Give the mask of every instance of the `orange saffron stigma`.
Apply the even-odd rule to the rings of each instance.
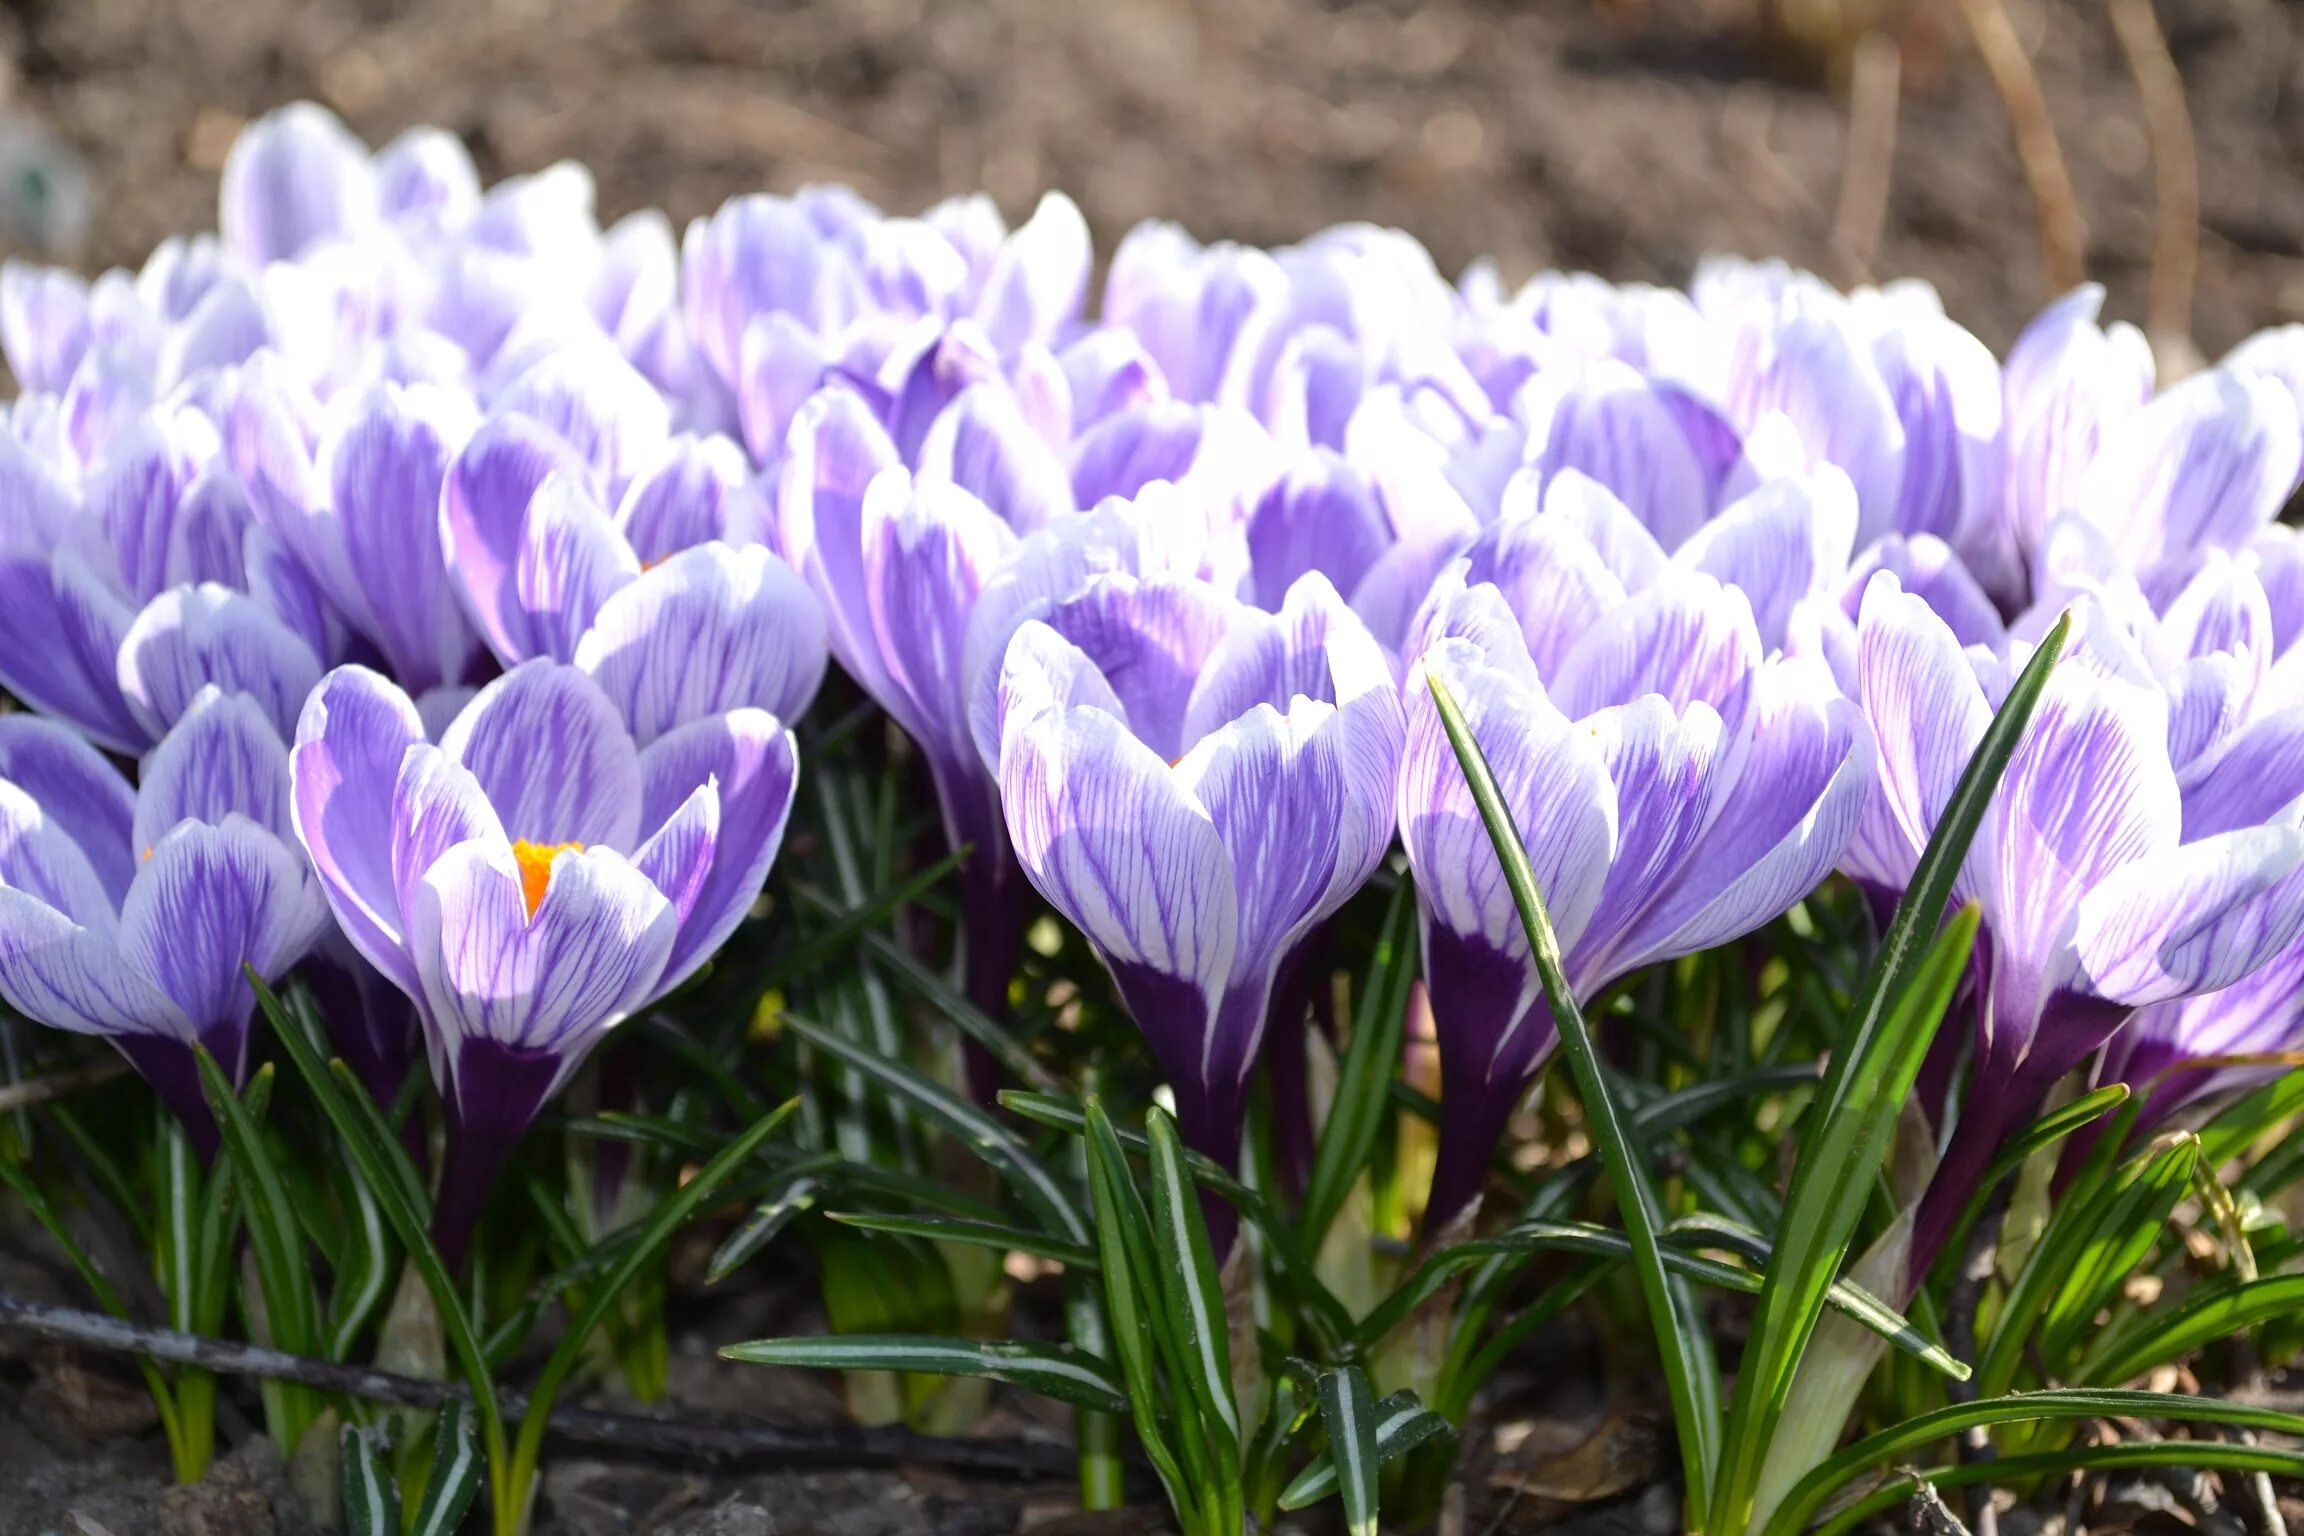
[[[521,875],[522,891],[528,917],[533,918],[549,884],[552,865],[558,854],[567,850],[582,851],[585,845],[580,842],[536,843],[517,839],[513,844],[513,853]]]

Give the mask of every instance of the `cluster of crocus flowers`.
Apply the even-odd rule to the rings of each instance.
[[[2007,681],[2066,608],[2079,632],[1961,879],[1985,913],[1976,974],[1924,1084],[1943,1155],[1919,1247],[2053,1083],[2292,1043],[2304,858],[2304,556],[2273,520],[2304,470],[2304,332],[2271,331],[2162,391],[2144,340],[2084,288],[2054,302],[2001,361],[1913,283],[1844,295],[1779,265],[1707,261],[1686,292],[1547,273],[1511,294],[1484,265],[1451,286],[1409,235],[1351,225],[1269,252],[1145,224],[1118,244],[1099,295],[1085,220],[1057,193],[1014,229],[980,196],[897,218],[834,186],[736,198],[679,239],[650,213],[599,229],[586,174],[567,164],[485,188],[453,138],[420,129],[373,153],[321,109],[297,106],[252,125],[226,166],[219,235],[169,243],[137,275],[0,272],[0,338],[23,389],[0,439],[0,685],[54,723],[0,754],[16,832],[0,854],[10,922],[0,992],[36,1019],[115,1036],[167,1090],[155,1040],[243,1039],[246,996],[136,969],[169,1006],[74,986],[48,967],[129,941],[185,827],[269,837],[304,893],[275,920],[254,852],[234,865],[244,931],[206,935],[271,977],[309,951],[341,1037],[381,1093],[420,1040],[450,1111],[443,1221],[459,1246],[490,1167],[601,1036],[708,960],[758,892],[791,808],[797,763],[788,731],[834,659],[917,745],[962,867],[967,985],[987,1011],[1003,1007],[1033,889],[1088,937],[1145,1034],[1195,1144],[1230,1159],[1255,1071],[1300,1044],[1301,976],[1324,924],[1399,846],[1416,883],[1448,1117],[1430,1215],[1448,1221],[1477,1197],[1495,1140],[1555,1039],[1516,917],[1431,703],[1436,679],[1460,700],[1528,844],[1579,996],[1752,932],[1841,871],[1883,912],[1893,904]],[[154,780],[171,762],[231,750],[194,796]],[[250,769],[259,726],[293,763],[293,793]],[[148,755],[135,790],[95,750]]]

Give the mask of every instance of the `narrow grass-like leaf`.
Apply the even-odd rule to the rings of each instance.
[[[512,1453],[507,1490],[498,1491],[499,1522],[507,1510],[524,1517],[551,1410],[562,1384],[578,1362],[589,1336],[640,1273],[672,1237],[798,1108],[795,1098],[758,1120],[687,1181],[657,1204],[614,1268],[586,1293],[581,1310],[572,1318],[531,1391]]]
[[[1241,1424],[1233,1393],[1228,1321],[1210,1241],[1194,1183],[1185,1166],[1182,1143],[1171,1118],[1157,1108],[1147,1116],[1148,1163],[1151,1193],[1150,1214],[1165,1307],[1177,1326],[1185,1356],[1171,1364],[1178,1367],[1202,1414],[1208,1419],[1219,1464],[1237,1476]]]
[[[845,1370],[872,1370],[989,1378],[1097,1412],[1124,1414],[1130,1408],[1123,1386],[1107,1364],[1067,1344],[982,1340],[910,1334],[855,1334],[762,1340],[726,1346],[718,1352],[725,1358],[746,1363]]]
[[[1661,1204],[1642,1153],[1625,1129],[1596,1047],[1562,967],[1559,946],[1520,835],[1481,750],[1449,689],[1436,673],[1427,677],[1443,725],[1505,874],[1596,1146],[1607,1168],[1633,1252],[1633,1261],[1658,1347],[1680,1442],[1689,1512],[1694,1529],[1704,1530],[1720,1448],[1720,1386],[1718,1365],[1701,1318],[1695,1316],[1687,1294],[1666,1269],[1659,1233],[1663,1223]]]
[[[1376,1536],[1378,1521],[1378,1479],[1381,1458],[1376,1435],[1378,1417],[1374,1395],[1364,1371],[1357,1365],[1348,1364],[1321,1374],[1319,1385],[1321,1411],[1328,1442],[1327,1455],[1341,1493],[1348,1536]]]
[[[1446,1418],[1420,1403],[1414,1392],[1405,1390],[1392,1394],[1375,1405],[1374,1453],[1377,1463],[1389,1462],[1438,1436],[1455,1433]],[[1307,1507],[1338,1491],[1340,1479],[1332,1453],[1323,1450],[1279,1495],[1278,1508],[1291,1511]]]
[[[2010,1423],[2114,1417],[2230,1424],[2289,1437],[2304,1437],[2304,1417],[2219,1399],[2123,1389],[2057,1389],[1956,1404],[1917,1416],[1858,1441],[1824,1461],[1798,1482],[1767,1522],[1765,1536],[1794,1536],[1834,1492],[1858,1475],[1923,1446],[1947,1439],[1968,1429]]]
[[[1062,1082],[1002,1027],[976,1007],[958,989],[909,954],[886,934],[875,929],[862,935],[861,947],[875,968],[932,1007],[971,1040],[981,1046],[1022,1082],[1044,1091],[1056,1091]]]
[[[471,1406],[460,1400],[444,1406],[438,1413],[430,1472],[408,1536],[453,1536],[478,1492],[485,1464],[475,1431],[475,1414]]]
[[[1969,848],[2070,634],[2069,612],[2048,632],[1992,720],[1947,803],[1886,932],[1813,1105],[1775,1244],[1775,1255],[1748,1336],[1731,1405],[1713,1519],[1702,1527],[1715,1536],[1738,1536],[1748,1525],[1766,1454],[1832,1281],[1840,1270],[1917,1066],[1938,1025],[1958,969],[1946,977],[1947,940],[1964,921],[1969,935],[1953,946],[1964,963],[1978,921],[1973,910],[1938,934]]]
[[[1289,1224],[1281,1220],[1266,1199],[1209,1158],[1185,1148],[1184,1165],[1200,1188],[1227,1200],[1264,1241],[1280,1281],[1323,1349],[1341,1349],[1353,1330],[1350,1314],[1320,1279]],[[1079,1134],[1086,1122],[1078,1104],[1050,1095],[1011,1090],[1000,1093],[1000,1104],[1022,1117],[1053,1129]],[[1116,1130],[1117,1139],[1131,1153],[1148,1158],[1150,1146],[1142,1133]]]
[[[2118,1111],[2132,1096],[2127,1084],[2113,1083],[2097,1089],[2045,1115],[2008,1141],[1979,1181],[1942,1246],[1942,1263],[1954,1262],[1965,1249],[1967,1238],[1996,1187],[2034,1156],[2104,1116]]]
[[[388,1466],[384,1452],[384,1431],[379,1427],[364,1428],[348,1423],[342,1427],[339,1443],[342,1511],[348,1536],[401,1536],[402,1507],[398,1483]]]
[[[2061,1362],[2099,1310],[2110,1301],[2145,1257],[2166,1237],[2168,1220],[2191,1191],[2199,1160],[2197,1137],[2185,1132],[2151,1153],[2140,1175],[2113,1200],[2080,1249],[2044,1311],[2034,1342],[2049,1361]]]
[[[752,1259],[801,1214],[813,1207],[823,1184],[818,1175],[838,1159],[827,1154],[811,1166],[788,1169],[777,1184],[719,1246],[707,1267],[706,1284],[715,1286]]]
[[[462,1295],[429,1234],[430,1205],[406,1151],[350,1068],[340,1060],[323,1061],[317,1043],[252,967],[246,970],[260,1007],[338,1136],[341,1146],[366,1179],[402,1247],[431,1296],[447,1344],[473,1394],[481,1444],[488,1466],[501,1475],[508,1465],[508,1450],[492,1372]],[[500,1509],[498,1522],[507,1536],[516,1522],[505,1520]]]
[[[256,1122],[240,1096],[206,1047],[195,1044],[193,1051],[206,1101],[251,1193],[244,1217],[258,1273],[272,1344],[293,1354],[309,1356],[319,1352],[318,1306],[298,1218],[285,1181]],[[278,1393],[284,1421],[279,1427],[285,1453],[292,1453],[302,1433],[320,1413],[319,1397],[309,1388],[283,1382]],[[258,1076],[268,1076],[273,1069],[267,1063]]]
[[[1921,1483],[1941,1489],[1992,1482],[2017,1483],[2074,1472],[2176,1468],[2267,1473],[2288,1478],[2304,1477],[2304,1453],[2268,1447],[2200,1440],[2158,1440],[2096,1444],[1902,1472],[1880,1489],[1836,1512],[1817,1529],[1817,1536],[1837,1536],[1905,1503]]]
[[[2086,1368],[2090,1379],[2110,1384],[2139,1379],[2153,1369],[2272,1318],[2304,1314],[2304,1273],[2264,1276],[2187,1301],[2163,1317],[2154,1320],[2146,1331],[2125,1341],[2116,1355]]]
[[[1111,1125],[1097,1098],[1088,1099],[1085,1150],[1111,1341],[1125,1380],[1130,1411],[1141,1441],[1165,1487],[1181,1526],[1188,1531],[1198,1528],[1202,1491],[1186,1473],[1161,1412],[1164,1400],[1156,1376],[1156,1360],[1161,1353],[1154,1313],[1160,1292],[1152,1266],[1152,1241],[1148,1219]],[[1197,1435],[1197,1425],[1180,1415],[1177,1429]]]
[[[346,1234],[346,1261],[335,1274],[327,1317],[326,1357],[340,1362],[348,1357],[357,1338],[387,1294],[393,1279],[395,1254],[388,1235],[385,1217],[365,1179],[356,1168],[330,1159],[328,1179],[337,1192],[344,1211]]]
[[[776,987],[823,964],[827,959],[853,951],[858,935],[885,922],[893,913],[938,885],[968,857],[972,845],[965,845],[904,880],[843,911],[829,926],[811,934],[795,948],[770,963],[763,973],[762,985]]]
[[[1014,1133],[990,1115],[902,1063],[871,1052],[837,1033],[788,1014],[785,1025],[818,1050],[835,1057],[957,1138],[1001,1172],[1038,1219],[1070,1241],[1084,1244],[1089,1236],[1083,1216],[1069,1191]]]
[[[895,1234],[1026,1254],[1085,1271],[1093,1271],[1099,1266],[1095,1253],[1085,1245],[1069,1243],[1029,1229],[949,1217],[877,1212],[830,1212],[829,1219],[864,1231]]]
[[[1335,1095],[1318,1140],[1298,1216],[1298,1230],[1305,1245],[1316,1250],[1373,1150],[1397,1064],[1415,966],[1416,907],[1411,882],[1403,877],[1394,890],[1367,973],[1360,986],[1345,1054],[1340,1064]]]

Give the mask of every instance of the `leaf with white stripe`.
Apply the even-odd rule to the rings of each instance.
[[[988,1378],[1092,1410],[1117,1414],[1129,1411],[1123,1386],[1106,1363],[1069,1345],[1016,1341],[987,1341],[933,1335],[854,1334],[762,1340],[722,1347],[721,1357],[746,1363],[844,1370],[873,1370]]]
[[[1175,1363],[1205,1418],[1219,1464],[1236,1472],[1239,1464],[1240,1419],[1233,1395],[1228,1318],[1196,1185],[1185,1166],[1183,1145],[1171,1118],[1156,1108],[1146,1117],[1148,1160],[1152,1197],[1150,1212],[1165,1304],[1184,1356]]]
[[[1086,1222],[1072,1194],[1008,1127],[949,1090],[887,1056],[870,1051],[851,1039],[787,1013],[784,1024],[815,1048],[838,1059],[960,1140],[1004,1175],[1037,1218],[1066,1239],[1084,1244],[1090,1239]]]
[[[346,1424],[341,1433],[341,1490],[345,1527],[350,1536],[400,1536],[401,1504],[398,1484],[384,1460],[385,1432],[381,1425],[362,1428]]]
[[[1098,1266],[1097,1256],[1086,1245],[1070,1243],[1027,1229],[954,1217],[875,1212],[829,1212],[829,1219],[864,1231],[908,1236],[1024,1254],[1092,1273]]]
[[[1375,1536],[1378,1520],[1378,1478],[1380,1462],[1376,1436],[1377,1416],[1374,1395],[1364,1371],[1354,1364],[1324,1372],[1318,1385],[1322,1416],[1329,1444],[1328,1456],[1337,1473],[1349,1536]]]
[[[453,1536],[479,1489],[484,1463],[475,1428],[475,1415],[469,1404],[459,1400],[441,1409],[436,1426],[431,1473],[408,1536]]]
[[[1378,1465],[1394,1460],[1436,1436],[1453,1433],[1453,1427],[1438,1413],[1422,1405],[1414,1392],[1405,1390],[1388,1396],[1375,1405],[1374,1458]],[[1279,1508],[1296,1511],[1337,1492],[1341,1482],[1332,1453],[1323,1451],[1281,1493]],[[1331,1427],[1330,1437],[1333,1444],[1336,1435]]]

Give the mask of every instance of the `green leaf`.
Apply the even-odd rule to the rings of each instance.
[[[2045,1115],[2010,1140],[1988,1167],[1941,1247],[1940,1263],[1952,1263],[1965,1251],[1967,1238],[1995,1189],[2034,1156],[2104,1116],[2120,1109],[2132,1096],[2127,1084],[2113,1083],[2097,1089]]]
[[[1327,1456],[1341,1491],[1348,1536],[1376,1536],[1378,1521],[1378,1481],[1380,1457],[1376,1433],[1378,1415],[1373,1392],[1363,1369],[1349,1364],[1323,1373],[1318,1381],[1321,1411],[1328,1442]]]
[[[387,1294],[394,1277],[394,1254],[382,1209],[359,1171],[334,1159],[328,1159],[329,1182],[336,1188],[346,1217],[346,1261],[335,1274],[327,1319],[326,1358],[336,1361],[347,1359],[357,1338]]]
[[[718,1352],[725,1358],[746,1363],[845,1370],[872,1370],[989,1378],[1078,1406],[1117,1415],[1130,1409],[1122,1385],[1106,1364],[1070,1345],[900,1334],[853,1334],[825,1337],[770,1339],[725,1346]]]
[[[409,1156],[357,1078],[342,1060],[323,1061],[316,1040],[251,966],[246,971],[262,1012],[338,1136],[341,1147],[367,1181],[402,1248],[431,1295],[447,1343],[473,1395],[487,1466],[500,1472],[507,1466],[507,1450],[501,1413],[489,1364],[459,1289],[429,1235],[430,1206]]]
[[[551,1411],[561,1386],[577,1364],[589,1336],[647,1264],[659,1254],[674,1232],[699,1210],[729,1177],[749,1162],[762,1143],[789,1119],[800,1104],[795,1098],[756,1121],[678,1189],[659,1202],[608,1275],[586,1292],[583,1307],[569,1323],[533,1388],[521,1419],[505,1488],[498,1493],[499,1525],[508,1510],[525,1514]]]
[[[2169,1218],[2190,1192],[2199,1160],[2197,1136],[2184,1132],[2148,1153],[2143,1171],[2119,1190],[2082,1244],[2043,1313],[2035,1341],[2046,1360],[2062,1362],[2082,1332],[2151,1251],[2166,1237]]]
[[[1991,1482],[2026,1483],[2071,1472],[2159,1467],[2268,1473],[2289,1478],[2304,1476],[2304,1453],[2266,1447],[2196,1440],[2160,1440],[2091,1445],[1901,1472],[1879,1490],[1838,1511],[1818,1529],[1818,1536],[1836,1536],[1906,1502],[1921,1483],[1947,1489]]]
[[[885,933],[873,931],[863,934],[862,948],[874,967],[940,1013],[962,1033],[992,1054],[1017,1079],[1045,1091],[1059,1090],[1062,1082],[1002,1027],[975,1007],[960,991],[909,954]]]
[[[1680,1441],[1691,1524],[1703,1531],[1713,1472],[1719,1461],[1720,1372],[1708,1336],[1687,1295],[1666,1268],[1659,1233],[1663,1223],[1660,1203],[1645,1161],[1627,1133],[1586,1022],[1562,968],[1559,946],[1521,838],[1482,752],[1449,689],[1436,673],[1427,678],[1445,729],[1499,859],[1525,931],[1594,1142],[1606,1166],[1633,1251],[1633,1261],[1657,1343]]]
[[[477,1494],[485,1464],[475,1434],[475,1414],[471,1405],[459,1400],[444,1406],[438,1414],[430,1473],[408,1536],[453,1536]]]
[[[1322,1348],[1339,1349],[1352,1332],[1352,1318],[1334,1294],[1319,1279],[1310,1260],[1296,1240],[1293,1228],[1279,1218],[1265,1199],[1212,1160],[1187,1148],[1184,1152],[1184,1164],[1199,1187],[1226,1200],[1260,1235],[1281,1281]],[[1000,1104],[1022,1117],[1053,1129],[1077,1134],[1084,1130],[1085,1118],[1079,1105],[1048,1095],[1008,1089],[999,1095]],[[1142,1132],[1115,1131],[1119,1141],[1130,1153],[1149,1157],[1149,1145]]]
[[[1437,1436],[1454,1433],[1453,1427],[1438,1413],[1422,1405],[1411,1390],[1394,1393],[1375,1405],[1374,1457],[1378,1463],[1390,1462]],[[1292,1511],[1306,1507],[1337,1491],[1340,1480],[1332,1453],[1322,1452],[1280,1493],[1279,1508]]]
[[[954,1136],[1001,1172],[1038,1219],[1069,1240],[1085,1244],[1090,1233],[1070,1192],[1012,1131],[988,1114],[900,1062],[872,1052],[834,1032],[787,1013],[785,1025],[818,1050],[835,1057]]]
[[[318,1309],[301,1229],[287,1185],[255,1121],[236,1090],[205,1046],[194,1044],[193,1051],[204,1095],[237,1167],[253,1192],[244,1217],[259,1277],[272,1344],[290,1353],[309,1356],[319,1352]],[[279,1390],[283,1453],[292,1453],[301,1435],[320,1411],[319,1398],[309,1387],[283,1383]],[[257,1076],[267,1078],[272,1070],[268,1063]]]
[[[1415,964],[1416,907],[1411,882],[1404,877],[1394,889],[1367,974],[1358,991],[1349,1041],[1340,1067],[1335,1095],[1319,1137],[1296,1227],[1306,1247],[1316,1250],[1374,1149],[1397,1065]]]
[[[400,1536],[402,1511],[399,1487],[384,1459],[385,1431],[380,1427],[363,1428],[347,1423],[340,1433],[341,1495],[346,1530],[350,1536]]]
[[[876,1212],[829,1212],[829,1219],[864,1231],[896,1234],[988,1248],[1003,1252],[1019,1252],[1086,1271],[1094,1271],[1098,1265],[1097,1255],[1084,1245],[1069,1243],[1026,1228],[948,1217]]]
[[[1833,1280],[1842,1266],[1916,1069],[1940,1019],[1976,928],[1973,909],[1938,933],[1971,843],[2070,633],[2068,612],[2048,633],[2001,705],[1947,802],[1886,932],[1808,1118],[1814,1127],[1803,1139],[1769,1271],[1738,1372],[1716,1499],[1715,1536],[1738,1536],[1748,1525],[1768,1447]]]
[[[2202,1156],[2215,1168],[2246,1152],[2262,1135],[2293,1115],[2304,1113],[2304,1071],[2286,1071],[2217,1113],[2200,1130]]]
[[[839,1160],[827,1154],[782,1172],[780,1181],[716,1250],[706,1272],[706,1285],[717,1285],[761,1251],[797,1217],[813,1207],[823,1184],[818,1175]]]
[[[2112,1384],[2139,1378],[2156,1368],[2271,1318],[2304,1313],[2304,1273],[2265,1276],[2191,1299],[2152,1323],[2145,1332],[2124,1342],[2115,1356],[2087,1367],[2091,1379]]]
[[[1150,1216],[1165,1310],[1173,1322],[1184,1354],[1174,1362],[1210,1429],[1220,1475],[1227,1471],[1237,1481],[1241,1430],[1238,1408],[1233,1396],[1229,1332],[1224,1300],[1194,1182],[1185,1166],[1182,1143],[1171,1118],[1157,1108],[1147,1116],[1148,1161],[1151,1191]]]
[[[1087,1099],[1085,1149],[1111,1341],[1120,1364],[1134,1424],[1185,1530],[1199,1526],[1201,1489],[1184,1471],[1161,1412],[1165,1401],[1157,1383],[1155,1361],[1161,1350],[1155,1313],[1160,1292],[1153,1266],[1150,1224],[1110,1121],[1096,1097]],[[1199,1435],[1195,1416],[1178,1415],[1177,1438]]]
[[[832,957],[853,951],[858,935],[885,922],[896,910],[913,902],[949,876],[970,853],[970,845],[965,845],[900,883],[873,895],[869,900],[842,911],[832,925],[811,934],[799,946],[768,964],[761,984],[771,988],[810,972]]]
[[[2229,1424],[2292,1438],[2304,1435],[2304,1417],[2212,1398],[2119,1389],[2057,1389],[1956,1404],[1917,1416],[1858,1441],[1821,1463],[1796,1484],[1767,1522],[1765,1536],[1794,1536],[1835,1491],[1862,1473],[1926,1445],[1950,1438],[1968,1429],[2010,1423],[2117,1417]]]

